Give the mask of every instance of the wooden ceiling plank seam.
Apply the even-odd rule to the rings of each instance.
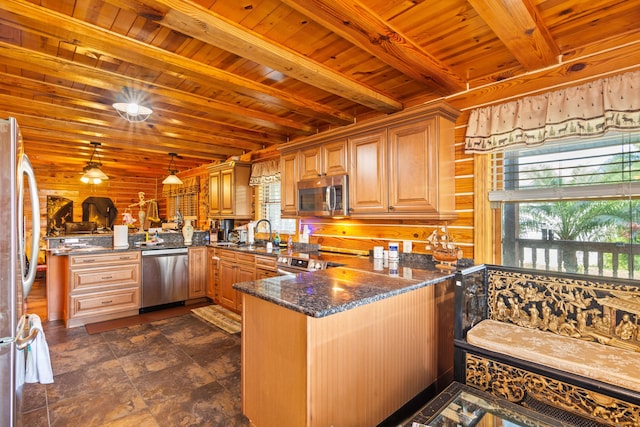
[[[191,3],[185,3],[175,0],[153,0],[153,3],[159,3],[171,8],[158,23],[208,43],[217,46],[258,63],[262,63],[287,75],[327,91],[382,112],[394,112],[402,109],[402,103],[339,73],[320,63],[310,60],[283,46],[275,44],[203,8]]]
[[[322,26],[326,27],[355,45],[416,80],[430,86],[437,85],[443,93],[457,92],[465,88],[466,82],[451,69],[417,45],[413,43],[411,39],[400,32],[357,0],[283,0],[283,2],[307,16],[319,21]],[[349,17],[348,21],[343,17]]]
[[[331,109],[321,104],[310,102],[292,94],[263,85],[257,84],[253,81],[185,58],[168,50],[145,44],[117,33],[66,17],[64,31],[71,34],[66,35],[61,34],[56,36],[73,40],[74,45],[83,44],[83,37],[87,39],[84,43],[88,47],[103,51],[109,55],[131,63],[144,64],[166,70],[173,69],[184,78],[188,76],[206,84],[211,84],[212,80],[218,84],[221,89],[227,90],[232,89],[244,95],[269,103],[282,103],[306,116],[323,119],[338,124],[348,124],[353,123],[353,117],[341,111]],[[6,7],[11,7],[12,12],[44,24],[53,18],[62,19],[62,16],[51,16],[52,12],[46,11],[35,5],[26,5],[15,0],[6,0]],[[53,31],[52,27],[46,26],[47,31]],[[184,70],[191,72],[185,74]]]
[[[553,38],[537,13],[535,8],[529,0],[512,1],[504,0],[467,0],[478,14],[496,34],[527,71],[531,71],[557,64],[559,60],[560,51]]]

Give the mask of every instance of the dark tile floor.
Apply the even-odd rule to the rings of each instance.
[[[29,426],[232,426],[249,426],[249,422],[241,413],[240,354],[241,334],[232,335],[191,315],[187,314],[166,319],[89,335],[83,327],[68,329],[60,322],[45,322],[44,328],[50,352],[54,374],[54,384],[26,384],[24,392],[24,425]]]

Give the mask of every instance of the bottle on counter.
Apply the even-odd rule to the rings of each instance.
[[[287,241],[287,250],[290,252],[292,252],[293,248],[293,242],[292,235],[289,235]]]
[[[280,243],[280,237],[278,232],[276,230],[274,240],[274,247],[277,248],[279,247]]]

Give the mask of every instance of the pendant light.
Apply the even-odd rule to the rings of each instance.
[[[162,183],[166,185],[181,185],[184,183],[174,174],[178,172],[176,168],[174,158],[178,155],[175,153],[168,153],[171,157],[168,169],[169,173],[168,177],[164,179]]]
[[[84,173],[80,181],[87,184],[100,184],[101,182],[109,179],[109,177],[101,171],[100,166],[102,166],[99,153],[97,151],[97,147],[101,145],[101,143],[92,141],[91,143],[94,147],[90,159],[88,163],[83,169]],[[97,156],[97,161],[94,162],[94,156]]]
[[[130,102],[128,103],[115,103],[112,105],[117,112],[123,118],[129,122],[134,123],[138,123],[146,121],[153,111],[149,108],[138,104],[134,102]]]
[[[152,113],[152,109],[144,105],[146,102],[144,93],[131,88],[124,87],[120,96],[118,96],[117,102],[112,104],[113,107],[122,118],[132,123],[140,123],[146,121]]]

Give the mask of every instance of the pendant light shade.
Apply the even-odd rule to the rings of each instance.
[[[170,175],[161,182],[166,185],[181,185],[184,183],[174,174],[178,172],[176,167],[174,159],[177,154],[175,153],[169,153],[171,158],[168,169]]]
[[[88,163],[83,169],[84,174],[81,178],[81,182],[88,184],[99,184],[103,181],[108,180],[110,178],[100,170],[100,166],[102,165],[99,154],[96,148],[102,144],[98,142],[90,142],[94,147],[90,159]],[[94,156],[97,156],[97,161],[94,161]]]
[[[143,122],[148,119],[152,112],[150,108],[140,105],[134,102],[128,103],[115,103],[112,105],[121,117],[130,122],[135,123]]]

